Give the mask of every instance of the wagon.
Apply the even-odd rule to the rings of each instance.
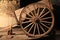
[[[33,38],[40,38],[46,35],[52,30],[52,28],[54,27],[54,15],[52,11],[53,11],[53,8],[50,0],[41,0],[42,1],[36,2],[36,3],[33,3],[26,6],[27,6],[22,8],[22,10],[21,13],[19,14],[19,18],[17,19],[17,17],[15,13],[15,10],[17,10],[17,9],[14,9],[18,7],[15,7],[15,8],[13,7],[13,9],[11,8],[12,5],[11,6],[7,6],[9,8],[10,7],[10,9],[12,9],[12,10],[9,11],[8,10],[6,11],[7,13],[11,13],[11,14],[9,14],[10,16],[14,17],[15,22],[13,22],[13,25],[15,25],[16,24],[19,25],[20,28],[23,30],[23,31],[27,36],[33,37]],[[6,28],[4,27],[5,28],[0,30],[1,32],[2,30],[10,28],[9,29],[12,27],[12,24],[9,24],[10,25],[9,27],[8,26]],[[14,1],[12,0],[14,2],[16,3],[15,1],[17,0],[14,0]],[[10,2],[11,0],[7,2]],[[16,6],[16,4],[14,6]],[[12,11],[12,12],[10,12],[10,11]],[[14,13],[12,14],[12,12]],[[20,19],[18,20],[18,19]],[[12,10],[13,10],[13,11]],[[8,12],[7,11],[8,11]],[[18,14],[18,13],[17,13]]]

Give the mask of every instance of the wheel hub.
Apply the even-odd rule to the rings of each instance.
[[[39,24],[40,22],[40,20],[38,19],[34,22]]]
[[[38,15],[37,14],[31,18],[31,21],[34,23],[40,23],[41,20],[40,19]]]

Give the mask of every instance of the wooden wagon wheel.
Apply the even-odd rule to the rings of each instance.
[[[52,29],[54,24],[54,16],[52,12],[47,5],[46,5],[42,3],[41,4],[39,3],[35,3],[31,4],[25,7],[22,11],[20,15],[20,16],[19,20],[20,18],[19,22],[20,20],[20,25],[22,29],[27,35],[35,38],[39,38],[44,36],[49,33]]]

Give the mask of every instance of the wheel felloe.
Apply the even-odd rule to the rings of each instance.
[[[38,4],[32,4],[25,7],[22,11],[20,17],[20,24],[22,25],[20,25],[23,31],[29,36],[36,37],[37,38],[38,37],[42,37],[47,34],[52,30],[54,23],[54,16],[50,9],[45,5],[44,4],[40,4],[36,3]],[[30,8],[30,6],[31,6],[31,7]],[[26,12],[23,12],[24,11]],[[24,15],[24,16],[23,17],[23,15]],[[25,20],[22,20],[23,19]]]

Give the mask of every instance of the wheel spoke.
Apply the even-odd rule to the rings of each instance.
[[[29,14],[26,14],[31,17],[33,17]]]
[[[25,29],[31,25],[33,23],[31,23],[25,27],[23,28]]]
[[[42,15],[45,9],[45,7],[40,14],[39,17]]]
[[[48,14],[49,12],[50,11],[46,12],[43,16],[42,14],[41,18]]]
[[[37,26],[38,34],[40,34],[39,27],[37,23]]]
[[[25,13],[29,16],[32,17],[29,13]],[[26,8],[29,10],[29,7]]]
[[[42,20],[49,19],[53,17],[45,17],[47,18],[42,18]]]
[[[30,13],[34,16],[33,12]]]
[[[26,15],[31,16],[29,17],[33,17],[28,13],[27,14],[25,10]]]
[[[36,23],[34,29],[33,34],[35,34],[36,27]]]
[[[40,9],[38,7],[37,15],[39,15],[39,11]]]
[[[41,25],[39,24],[40,27],[45,34],[45,31]]]
[[[28,32],[30,32],[34,25],[34,23],[29,30]]]
[[[49,29],[50,28],[45,25],[46,24],[41,23],[42,25]]]
[[[22,20],[25,19],[29,19],[30,20],[32,18],[21,18]]]
[[[34,15],[36,15],[36,10],[34,10]]]
[[[37,15],[39,15],[39,12],[40,10],[37,4],[38,9],[37,7],[38,11],[37,9]]]
[[[33,12],[30,13],[34,16]],[[28,6],[28,10],[30,10],[31,11],[29,7]]]
[[[41,21],[41,22],[48,23],[53,23],[51,22],[45,21]]]
[[[34,4],[34,8],[35,10],[34,11],[34,15],[36,15],[36,9],[35,8],[36,8]]]
[[[29,18],[25,17],[27,18],[24,19],[31,19]]]
[[[22,22],[22,24],[32,22],[30,21],[24,21],[26,22]]]

